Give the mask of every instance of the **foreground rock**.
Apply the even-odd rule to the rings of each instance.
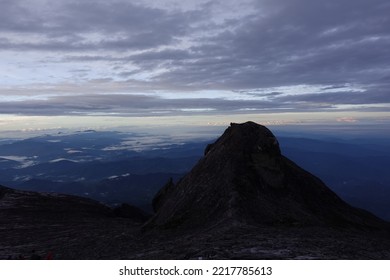
[[[115,211],[100,203],[90,199],[74,196],[49,193],[41,193],[15,190],[0,186],[0,259],[30,258],[33,251],[43,258],[50,252],[54,254],[54,258],[65,259],[106,258],[102,253],[108,245],[110,240],[120,239],[122,235],[131,234],[131,229],[139,227],[142,217],[132,214],[133,219],[123,219],[117,217]]]

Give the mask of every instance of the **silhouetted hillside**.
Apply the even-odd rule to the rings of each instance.
[[[164,187],[157,195],[154,200],[154,207],[157,211],[155,216],[147,226],[165,228],[203,228],[216,225],[231,224],[308,226],[355,227],[368,227],[381,228],[386,224],[368,212],[352,207],[343,201],[319,179],[301,168],[281,154],[278,141],[268,129],[252,122],[241,124],[232,124],[216,142],[206,148],[205,155],[191,171],[175,185],[171,183]]]

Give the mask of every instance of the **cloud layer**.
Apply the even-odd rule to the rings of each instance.
[[[390,4],[385,0],[332,0],[319,2],[310,0],[204,1],[155,1],[137,0],[94,1],[2,0],[0,13],[0,114],[48,115],[87,114],[156,115],[239,113],[248,111],[269,112],[300,112],[346,110],[389,111],[390,50]]]

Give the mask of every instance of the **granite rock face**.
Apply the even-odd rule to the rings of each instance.
[[[386,224],[368,212],[352,207],[343,201],[318,178],[304,170],[282,155],[276,137],[265,127],[252,122],[248,122],[241,124],[232,124],[215,143],[207,146],[204,156],[189,173],[175,185],[171,181],[159,192],[155,199],[155,216],[147,223],[146,228],[191,229],[213,227],[217,225],[248,225],[265,226],[269,225],[300,226],[362,227],[381,228]]]

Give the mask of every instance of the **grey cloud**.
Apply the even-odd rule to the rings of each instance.
[[[0,44],[0,48],[7,49],[25,49],[62,51],[104,49],[130,49],[155,47],[172,43],[176,37],[183,36],[189,28],[189,23],[203,16],[198,11],[184,12],[169,11],[135,5],[128,1],[76,1],[56,2],[45,5],[38,1],[38,7],[34,7],[29,1],[15,0],[2,2],[2,8],[0,12],[0,31],[8,33],[13,32],[25,32],[25,40]],[[38,35],[44,38],[42,42],[32,43],[28,40],[30,35]],[[41,7],[43,11],[40,13]]]
[[[100,113],[105,114],[134,115],[175,115],[196,114],[198,109],[203,114],[210,110],[210,114],[221,113],[241,113],[243,108],[250,108],[265,112],[273,112],[278,111],[278,107],[283,111],[283,104],[276,105],[266,101],[255,101],[215,99],[202,98],[188,99],[164,99],[155,96],[135,95],[99,94],[89,94],[91,95],[71,96],[59,96],[51,97],[46,100],[34,100],[26,102],[4,102],[0,103],[0,114],[16,113],[27,115],[35,115],[39,114],[48,115],[84,115]]]
[[[175,61],[187,59],[191,59],[192,57],[191,53],[189,51],[180,49],[165,49],[167,50],[157,51],[150,51],[135,55],[133,55],[126,58],[131,61],[136,61],[139,63],[152,60],[166,60],[171,61],[171,60]]]
[[[321,93],[308,94],[302,95],[286,96],[277,98],[276,101],[281,102],[292,102],[290,103],[299,102],[313,102],[317,103],[340,104],[351,104],[349,105],[365,104],[370,105],[368,104],[386,103],[390,104],[390,96],[388,91],[374,91],[370,92],[364,91],[366,92],[343,92]]]
[[[1,113],[22,111],[29,114],[35,112],[34,106],[50,113],[67,114],[72,111],[90,112],[112,110],[123,114],[128,109],[145,114],[149,111],[166,109],[171,112],[183,107],[214,108],[216,112],[226,112],[249,108],[263,110],[286,110],[291,107],[293,111],[326,110],[337,104],[366,104],[389,103],[388,90],[390,71],[390,28],[390,6],[387,0],[332,0],[324,1],[302,0],[260,0],[252,2],[252,13],[223,20],[212,19],[213,12],[224,5],[224,1],[206,3],[187,10],[155,8],[125,0],[107,1],[49,1],[50,5],[44,5],[45,0],[30,1],[14,0],[4,0],[1,5],[0,16],[0,50],[32,50],[37,52],[55,54],[58,64],[77,64],[77,68],[104,69],[102,76],[123,81],[122,83],[89,81],[90,85],[85,88],[85,96],[74,87],[78,97],[73,101],[65,96],[53,97],[46,101],[1,104]],[[224,99],[181,99],[179,95],[206,89],[242,92],[253,97],[258,96],[256,89],[295,85],[321,85],[323,92],[310,94],[289,96],[282,92],[263,94],[267,101],[232,101]],[[154,89],[177,92],[178,98],[171,100],[130,95],[117,95],[109,97],[108,93],[126,93],[153,92]],[[359,85],[366,92],[348,92],[348,84]],[[147,79],[135,78],[138,73],[150,74]],[[339,92],[326,92],[339,88]]]
[[[14,0],[1,0],[0,19],[0,31],[5,32],[16,32],[25,33],[34,32],[43,28],[42,20],[39,15],[34,15],[28,8],[24,6],[22,1]]]
[[[48,96],[43,100],[14,101],[6,102],[0,102],[0,114],[18,113],[24,115],[108,115],[112,114],[126,116],[130,115],[139,116],[154,116],[165,115],[169,116],[205,114],[227,114],[231,115],[245,113],[306,112],[313,112],[335,110],[335,105],[368,105],[359,110],[370,111],[381,111],[386,110],[386,106],[372,107],[368,104],[390,103],[388,92],[377,89],[369,92],[343,92],[317,93],[301,95],[289,95],[282,92],[273,92],[260,95],[267,98],[260,100],[252,99],[229,100],[222,98],[180,98],[168,99],[155,95],[90,93],[75,95],[68,94]],[[248,92],[242,91],[241,94],[251,96],[260,96],[255,92]],[[95,81],[95,83],[106,83],[111,81]]]
[[[362,82],[369,83],[379,74],[386,75],[389,58],[387,50],[390,46],[390,33],[386,27],[390,25],[389,18],[390,8],[384,0],[364,1],[333,0],[322,2],[308,0],[276,1],[265,0],[254,2],[258,10],[258,16],[253,15],[246,18],[226,21],[219,25],[200,16],[200,10],[183,13],[136,6],[125,2],[101,3],[95,4],[89,1],[67,4],[68,16],[59,21],[63,29],[71,32],[94,31],[104,34],[121,31],[126,35],[119,38],[104,38],[94,43],[74,39],[64,44],[60,41],[53,41],[36,45],[31,44],[19,45],[25,48],[66,49],[79,51],[84,50],[102,49],[116,51],[129,49],[142,50],[140,54],[125,56],[80,55],[78,60],[103,61],[114,61],[124,64],[131,63],[147,70],[164,69],[164,73],[158,76],[152,81],[163,87],[171,85],[195,90],[205,86],[217,89],[233,89],[302,84],[333,84]],[[215,35],[193,35],[200,30],[190,28],[191,23],[203,20],[203,27],[207,32],[207,26],[216,31]],[[176,38],[185,35],[195,44],[184,50],[175,46]],[[156,50],[152,48],[161,45],[171,46],[168,50]],[[10,45],[12,49],[18,46]]]
[[[253,88],[279,85],[304,84],[329,84],[361,81],[368,82],[376,78],[377,73],[372,70],[388,73],[389,57],[387,53],[390,42],[390,33],[387,28],[389,21],[390,6],[382,6],[386,1],[338,1],[334,0],[321,2],[305,0],[293,1],[259,1],[259,9],[264,8],[266,14],[268,9],[276,11],[263,17],[251,18],[236,30],[223,32],[212,38],[204,38],[197,47],[192,48],[194,56],[192,60],[167,73],[163,74],[160,78],[169,81],[174,81],[180,78],[185,83],[192,85],[205,82],[218,88]],[[272,7],[264,6],[264,2]]]

